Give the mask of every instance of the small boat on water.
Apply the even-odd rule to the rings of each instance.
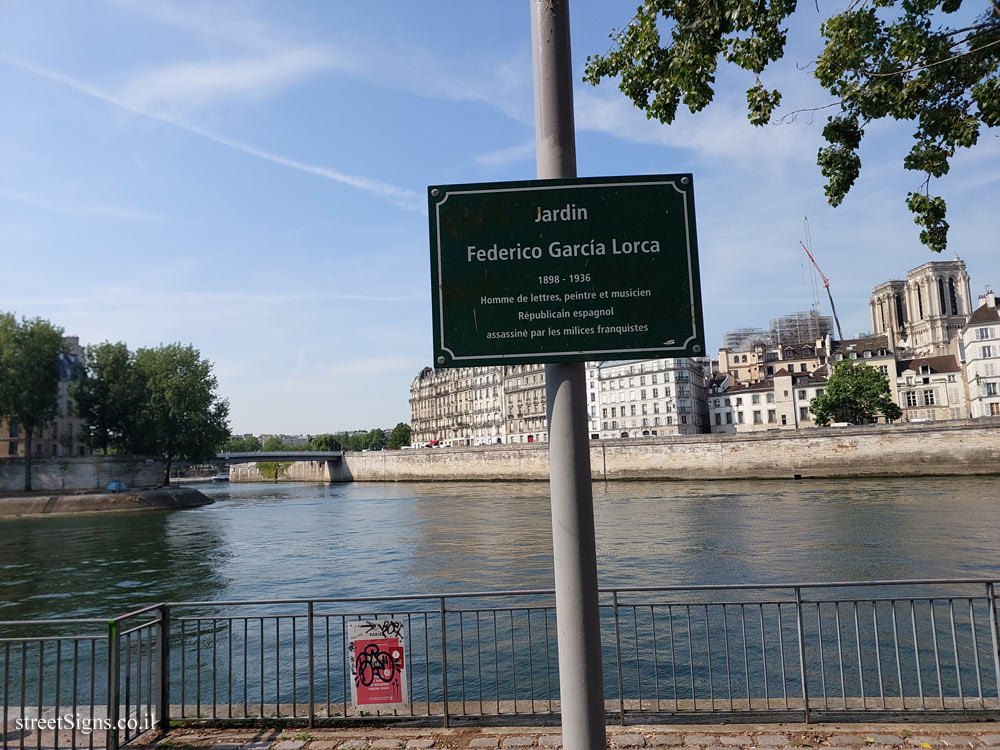
[[[229,482],[229,471],[224,471],[214,474],[211,478],[211,482]]]

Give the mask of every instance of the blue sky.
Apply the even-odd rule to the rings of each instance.
[[[405,2],[187,2],[0,0],[0,309],[49,318],[86,343],[123,340],[133,347],[189,341],[214,363],[235,431],[309,433],[392,424],[409,418],[408,386],[432,355],[426,185],[535,178],[528,0]],[[579,82],[587,55],[607,50],[609,30],[628,21],[635,2],[571,1],[578,164],[580,176],[693,172],[708,343],[714,351],[724,331],[811,307],[812,286],[799,241],[808,214],[817,259],[829,277],[846,335],[870,329],[867,301],[872,286],[936,257],[922,246],[903,199],[921,180],[900,167],[914,127],[909,123],[877,123],[868,129],[860,181],[840,209],[827,207],[815,158],[825,117],[753,129],[744,117],[746,74],[720,74],[717,101],[697,117],[684,115],[670,128],[648,121],[610,84],[595,88]],[[967,261],[974,296],[1000,279],[1000,138],[986,131],[976,149],[956,157],[951,174],[934,186],[950,202],[950,251]],[[791,23],[790,55],[763,80],[785,92],[785,111],[831,101],[799,66],[816,56],[819,18],[812,3],[804,3]]]

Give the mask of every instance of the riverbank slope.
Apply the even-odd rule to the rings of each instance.
[[[167,510],[196,507],[215,501],[194,488],[173,487],[147,490],[137,490],[114,493],[59,494],[39,493],[0,497],[0,518],[12,517],[107,512],[128,512],[152,510]]]

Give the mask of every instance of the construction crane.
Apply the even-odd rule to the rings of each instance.
[[[800,244],[812,263],[813,266],[818,273],[826,290],[830,302],[833,315],[836,325],[839,339],[843,341],[843,336],[830,288],[829,279],[823,273],[808,247],[800,240]],[[806,224],[807,230],[808,233],[808,224]]]

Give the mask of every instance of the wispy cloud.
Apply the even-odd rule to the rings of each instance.
[[[695,117],[682,114],[669,126],[648,119],[617,91],[610,95],[591,89],[578,87],[575,92],[575,120],[578,128],[599,132],[637,144],[659,145],[690,150],[701,156],[722,157],[736,161],[742,165],[761,164],[773,165],[810,159],[814,153],[812,147],[815,132],[799,126],[767,126],[756,128],[749,124],[744,113],[725,102],[716,102]]]
[[[335,56],[328,47],[304,47],[284,50],[274,53],[244,57],[236,59],[188,61],[155,68],[132,79],[123,92],[122,99],[141,109],[176,112],[185,111],[215,103],[220,97],[239,96],[261,99],[335,63]]]
[[[499,166],[522,160],[530,156],[534,155],[536,147],[534,139],[521,144],[498,150],[479,154],[474,157],[477,163],[488,166]]]
[[[113,95],[61,72],[49,69],[19,58],[0,56],[0,60],[20,69],[141,116],[173,126],[249,155],[375,194],[407,210],[426,211],[424,197],[412,190],[396,186],[379,180],[347,174],[321,165],[310,164],[259,148],[213,132],[175,117],[147,109],[119,96]]]
[[[177,221],[172,217],[156,213],[108,205],[92,204],[75,200],[71,202],[58,201],[36,194],[17,191],[0,190],[0,201],[10,201],[42,209],[49,212],[84,217],[106,217],[145,222],[164,223]]]

